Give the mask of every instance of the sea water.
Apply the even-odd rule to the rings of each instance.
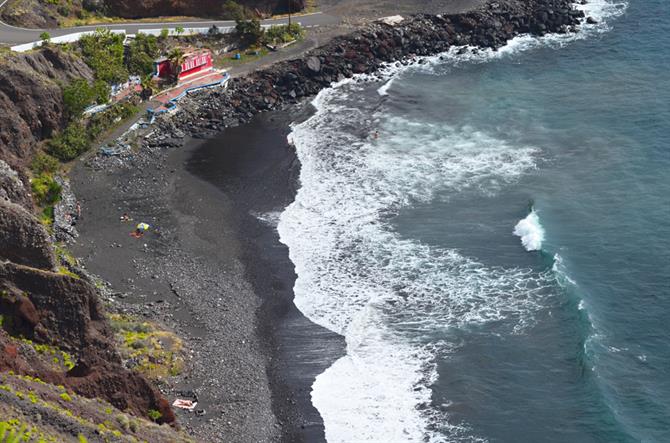
[[[502,50],[443,54],[402,69],[387,68],[383,82],[362,78],[333,86],[315,98],[316,115],[293,128],[292,138],[302,166],[296,201],[281,214],[278,229],[296,268],[295,303],[305,316],[345,337],[348,352],[315,380],[311,399],[324,419],[327,442],[670,442],[670,43],[670,8],[665,0],[594,0],[584,7],[600,23],[583,27],[578,36],[518,37]]]

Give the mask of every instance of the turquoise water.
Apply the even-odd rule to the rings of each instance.
[[[303,171],[297,201],[282,215],[279,230],[297,268],[296,304],[309,318],[346,336],[349,354],[316,380],[312,399],[325,419],[327,441],[670,442],[670,50],[670,8],[663,0],[631,1],[625,9],[613,9],[599,27],[578,40],[520,41],[502,55],[440,60],[397,73],[379,94],[376,83],[347,84],[317,99],[318,115],[293,129]]]

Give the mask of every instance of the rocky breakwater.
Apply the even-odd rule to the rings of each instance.
[[[276,64],[271,67],[231,81],[228,90],[194,94],[179,104],[183,112],[179,119],[162,122],[163,128],[149,144],[157,145],[174,143],[174,135],[183,131],[199,137],[226,127],[247,122],[257,113],[281,108],[316,94],[333,83],[360,74],[373,74],[386,64],[413,60],[417,57],[439,54],[455,47],[499,48],[519,34],[544,35],[548,33],[573,33],[585,19],[582,11],[576,9],[570,0],[509,0],[488,3],[477,10],[459,15],[420,15],[407,18],[396,24],[376,22],[346,36],[336,38],[326,45],[309,52],[304,57]]]

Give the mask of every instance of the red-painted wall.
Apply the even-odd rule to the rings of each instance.
[[[185,59],[181,66],[181,71],[179,75],[179,79],[183,79],[183,78],[197,73],[211,68],[213,66],[211,53],[208,52],[196,54]]]

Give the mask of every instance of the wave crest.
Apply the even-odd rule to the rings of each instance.
[[[513,233],[517,236],[521,238],[521,242],[524,248],[528,251],[537,251],[541,250],[543,242],[545,238],[545,231],[535,210],[531,210],[528,216],[518,222],[515,227]]]

